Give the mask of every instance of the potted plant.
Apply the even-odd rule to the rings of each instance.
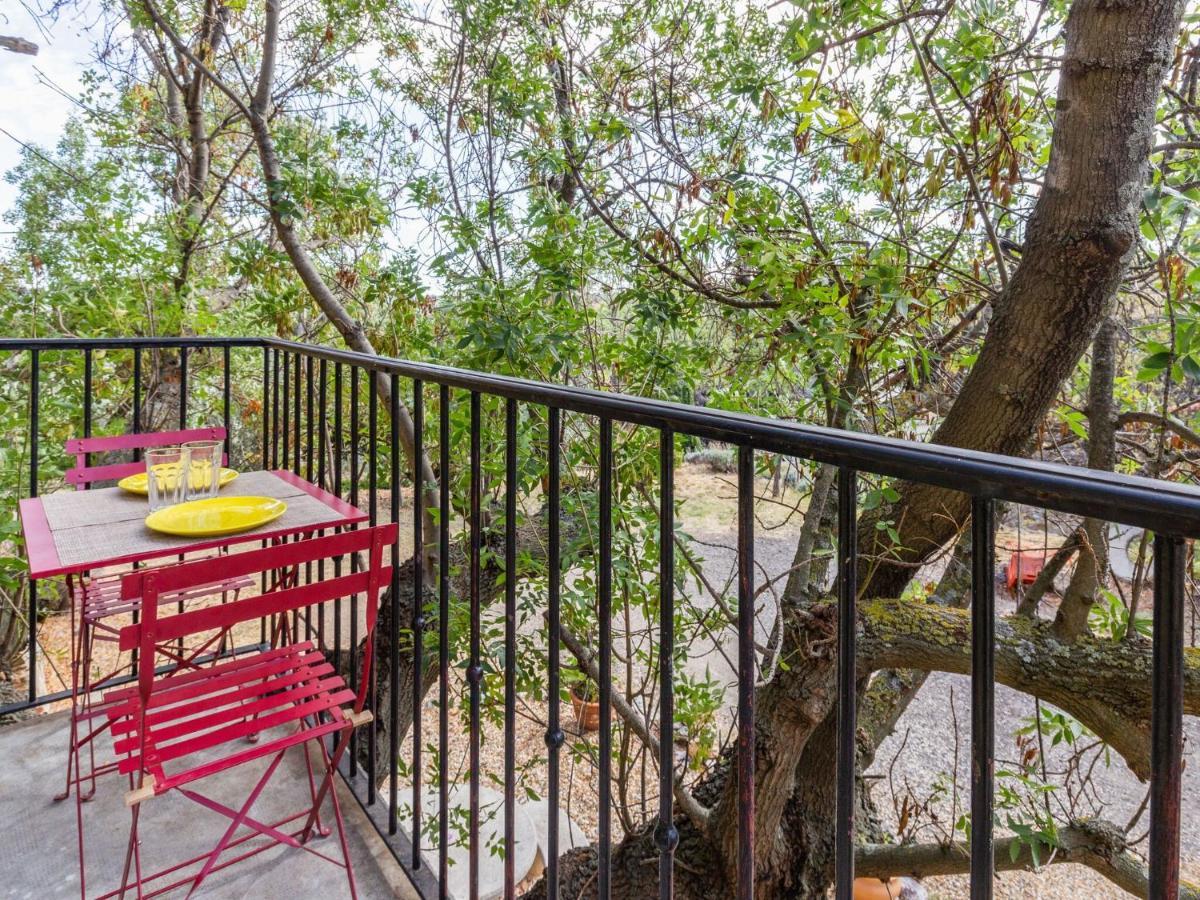
[[[577,677],[571,679],[569,690],[571,700],[579,730],[585,733],[598,731],[600,724],[600,709],[597,688],[584,673],[579,672]]]

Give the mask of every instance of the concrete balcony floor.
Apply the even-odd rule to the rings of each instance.
[[[69,720],[63,712],[0,726],[0,897],[36,900],[80,897],[75,800],[55,802],[52,797],[63,787]],[[235,900],[297,900],[350,897],[344,870],[305,851],[279,845],[209,876],[194,896]],[[142,804],[141,832],[143,866],[157,869],[211,850],[230,820],[172,792]],[[122,802],[127,779],[114,773],[99,779],[94,799],[83,805],[88,897],[93,897],[119,887],[127,845],[131,815]],[[419,897],[347,788],[336,780],[359,897],[368,900]],[[310,793],[302,754],[293,747],[250,812],[256,820],[271,823],[301,809]],[[240,806],[268,761],[261,760],[195,783],[197,791],[235,808]],[[340,859],[336,832],[312,845],[323,853]],[[111,750],[108,737],[102,735],[97,749]],[[184,897],[186,885],[165,896]],[[327,799],[322,815],[331,809]]]

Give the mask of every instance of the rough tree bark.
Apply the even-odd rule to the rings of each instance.
[[[1064,379],[1071,373],[1095,332],[1123,276],[1138,233],[1138,212],[1152,143],[1156,103],[1173,48],[1183,4],[1175,0],[1141,3],[1075,0],[1067,20],[1050,159],[1043,187],[1027,226],[1020,264],[997,300],[984,344],[955,402],[933,437],[933,443],[1017,455],[1023,454]],[[947,543],[967,517],[969,498],[958,492],[918,485],[904,485],[900,503],[879,515],[898,519],[904,546],[893,549],[871,529],[864,531],[865,551],[879,557],[876,566],[864,559],[863,582],[874,596],[897,596],[912,574],[911,565]]]

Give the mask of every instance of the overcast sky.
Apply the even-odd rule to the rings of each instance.
[[[34,6],[33,0],[0,0],[0,33],[22,37],[39,45],[38,55],[31,56],[0,50],[0,130],[0,173],[6,173],[19,162],[21,148],[18,141],[42,147],[54,147],[75,104],[62,93],[79,96],[81,75],[88,62],[91,44],[87,30],[88,22],[73,4],[65,10],[57,22],[37,21],[25,7],[25,1]],[[9,210],[15,197],[15,187],[0,179],[0,214]],[[11,227],[0,222],[0,233]]]

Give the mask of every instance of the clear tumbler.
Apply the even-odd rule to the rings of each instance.
[[[184,500],[186,494],[184,473],[188,471],[190,455],[188,449],[181,447],[167,447],[147,450],[144,455],[147,469],[149,505],[152,511],[176,504]]]
[[[200,499],[217,496],[220,482],[223,442],[219,440],[198,440],[184,443],[182,448],[190,454],[190,475],[188,480],[187,493],[188,499]]]

